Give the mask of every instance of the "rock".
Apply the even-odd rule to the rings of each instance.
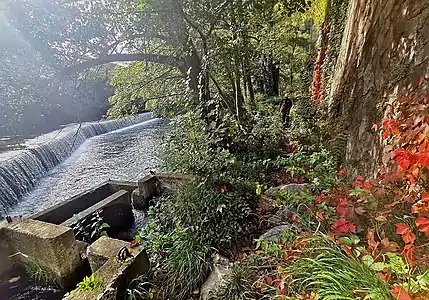
[[[275,226],[291,224],[292,222],[292,220],[293,212],[287,208],[285,208],[277,211],[276,214],[272,215],[267,221],[270,226]]]
[[[291,231],[296,232],[297,230],[297,228],[293,225],[279,225],[281,226],[277,226],[269,230],[260,237],[261,240],[265,240],[267,242],[273,242],[278,241],[281,234],[285,231]]]
[[[207,300],[211,299],[212,294],[215,292],[217,287],[221,284],[225,277],[230,273],[231,269],[231,265],[230,260],[218,254],[214,255],[214,263],[213,268],[207,279],[201,288],[200,295],[202,300]]]
[[[268,196],[275,196],[280,192],[296,193],[309,191],[310,187],[308,183],[296,184],[298,183],[290,183],[292,184],[287,184],[278,186],[276,187],[272,187],[265,191],[264,194]]]

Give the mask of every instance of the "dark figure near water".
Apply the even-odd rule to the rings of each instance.
[[[282,119],[284,127],[289,128],[290,126],[290,112],[293,105],[293,104],[292,100],[288,97],[285,97],[282,102],[280,106],[280,111],[282,115]]]

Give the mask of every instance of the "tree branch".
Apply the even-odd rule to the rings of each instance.
[[[86,70],[94,67],[100,65],[113,62],[136,61],[143,61],[161,64],[176,68],[180,68],[183,67],[183,61],[179,58],[175,57],[156,54],[148,54],[140,53],[138,54],[115,54],[103,56],[80,63],[70,67],[64,69],[61,73],[65,74],[70,73],[74,73]]]

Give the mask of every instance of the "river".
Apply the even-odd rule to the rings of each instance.
[[[26,150],[8,151],[0,156],[0,183],[2,190],[0,209],[4,214],[28,216],[58,203],[100,183],[109,179],[126,180],[136,180],[148,174],[150,170],[158,168],[161,163],[159,156],[160,145],[167,128],[165,121],[154,118],[149,114],[141,115],[138,120],[133,119],[129,121],[110,121],[99,128],[100,122],[95,122],[86,124],[88,128],[81,138],[75,133],[86,128],[82,125],[76,129],[77,125],[36,138],[26,143]]]

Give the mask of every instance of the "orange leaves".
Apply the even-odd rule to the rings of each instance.
[[[411,267],[413,264],[413,255],[414,245],[412,244],[406,244],[404,248],[402,254],[406,259]]]
[[[407,224],[401,223],[397,224],[395,224],[396,228],[396,233],[401,236],[406,245],[405,246],[403,250],[402,254],[407,260],[410,265],[414,264],[413,263],[413,252],[414,244],[416,237],[412,232],[410,228]]]
[[[419,214],[419,216],[429,216],[429,193],[423,193],[421,199],[412,206],[411,211],[414,214]]]
[[[391,120],[387,118],[384,118],[383,120],[384,132],[382,136],[383,139],[388,139],[392,132],[396,135],[400,135],[400,132],[398,126],[398,122],[395,120]],[[374,129],[374,126],[373,127]]]
[[[418,157],[416,154],[412,153],[401,148],[397,148],[392,154],[392,157],[398,164],[402,168],[406,170],[407,169],[413,164],[417,164]]]
[[[347,172],[344,168],[343,170],[343,166],[341,165],[340,164],[340,169],[338,173],[338,176],[341,177],[347,174]]]
[[[391,291],[396,300],[411,300],[413,299],[410,296],[402,286],[396,285]]]
[[[342,218],[344,218],[347,212],[348,208],[348,204],[347,199],[341,199],[336,208],[336,211],[338,215]]]
[[[408,225],[403,223],[398,223],[400,224],[395,224],[396,228],[396,233],[402,237],[403,241],[407,244],[412,243],[410,244],[414,243],[414,242],[416,238],[414,234],[412,232]]]
[[[378,247],[380,243],[375,241],[375,231],[373,229],[370,229],[369,231],[368,229],[367,236],[368,250],[372,251],[371,252],[376,250]]]
[[[316,199],[316,203],[319,204],[323,203],[326,199],[327,198],[326,195],[322,194],[320,194]]]
[[[429,236],[429,219],[422,217],[420,217],[416,219],[416,224],[418,228],[419,231],[425,233],[428,238]]]
[[[318,211],[317,213],[316,211],[316,220],[319,222],[325,221],[326,219],[323,213],[323,212]]]

